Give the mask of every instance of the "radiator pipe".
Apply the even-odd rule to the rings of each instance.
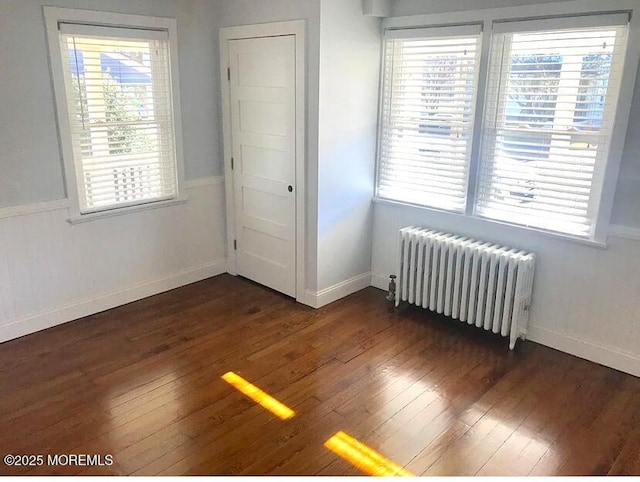
[[[396,291],[396,284],[395,280],[397,275],[391,274],[388,289],[388,294],[386,298],[389,301],[395,301]]]

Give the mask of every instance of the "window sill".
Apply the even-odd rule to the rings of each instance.
[[[475,216],[468,216],[464,214],[409,203],[382,198],[374,197],[373,203],[416,209],[453,218],[460,221],[464,220],[476,222],[481,225],[490,226],[502,226],[515,230],[538,234],[560,240],[588,246],[601,249],[607,249],[606,241],[576,237],[572,235],[549,231],[542,229],[520,225],[512,223]]]
[[[70,224],[74,225],[96,220],[129,214],[166,207],[177,205],[184,204],[189,200],[187,196],[181,196],[181,197],[174,199],[130,206],[108,210],[85,214],[79,214],[71,217],[67,220]]]

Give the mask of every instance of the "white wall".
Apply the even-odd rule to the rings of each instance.
[[[599,248],[496,223],[408,207],[379,203],[375,203],[372,268],[374,285],[386,289],[389,275],[395,272],[394,257],[397,229],[409,225],[421,225],[449,231],[536,252],[537,259],[534,295],[530,319],[530,339],[555,348],[640,376],[640,239],[637,235],[640,224],[640,115],[640,77],[637,81],[613,215],[613,223],[620,225],[616,230],[630,236],[637,236],[637,240],[612,237],[606,249]],[[413,0],[396,0],[393,10],[394,15],[422,14],[465,9],[538,3],[524,0],[436,0],[430,3]]]
[[[353,282],[353,289],[362,289],[362,281],[367,282],[371,264],[372,197],[374,181],[380,51],[380,19],[363,16],[361,0],[322,0],[321,5],[319,153],[318,172],[318,292],[322,291],[354,278],[362,280]]]
[[[0,342],[107,309],[219,274],[226,271],[224,221],[224,187],[221,177],[212,177],[189,182],[187,192],[190,200],[183,204],[159,208],[72,225],[67,222],[70,214],[66,202],[24,206],[12,213],[6,210],[0,212]]]
[[[0,210],[0,342],[218,274],[226,270],[224,190],[220,173],[218,97],[214,80],[218,77],[214,4],[207,0],[1,0],[0,5],[0,45],[3,51],[0,66]],[[178,45],[185,160],[188,202],[74,225],[68,224],[69,212],[65,192],[58,141],[42,8],[43,4],[63,7],[105,10],[123,13],[175,17],[178,25]]]
[[[615,225],[635,228],[640,238],[640,65],[636,78],[636,84],[631,109],[631,113],[628,126],[623,157],[619,175],[611,222]]]
[[[191,179],[221,174],[217,119],[218,95],[211,79],[217,70],[214,60],[216,30],[210,26],[215,16],[212,3],[206,0],[113,0],[107,2],[99,0],[1,0],[0,5],[0,44],[2,48],[2,60],[0,64],[0,110],[3,114],[0,123],[0,208],[65,198],[65,189],[56,126],[53,95],[50,78],[42,5],[113,11],[123,13],[173,17],[177,19],[185,166],[186,178]]]

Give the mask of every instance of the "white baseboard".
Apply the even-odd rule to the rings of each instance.
[[[367,272],[349,279],[317,292],[307,290],[304,303],[305,304],[314,308],[319,308],[370,286],[371,286],[371,274]]]
[[[640,377],[640,358],[632,354],[619,351],[614,348],[579,339],[546,329],[533,326],[529,326],[528,330],[527,339],[572,355]]]
[[[211,277],[221,274],[226,272],[226,260],[221,260],[206,265],[179,272],[172,276],[153,281],[95,298],[59,308],[48,312],[35,315],[0,327],[0,342],[6,341],[100,312],[135,301]]]

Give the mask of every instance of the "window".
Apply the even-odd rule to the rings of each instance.
[[[443,28],[425,29],[409,33],[399,32],[387,36],[385,52],[385,71],[378,182],[378,195],[385,198],[455,211],[464,211],[477,85],[480,26],[454,29]]]
[[[72,21],[57,21],[58,56],[52,55],[52,62],[58,59],[63,88],[63,99],[58,99],[61,130],[64,156],[71,157],[72,171],[79,215],[175,199],[178,197],[178,171],[174,124],[169,29],[94,25]],[[60,103],[64,103],[67,109],[60,109]]]
[[[494,34],[481,165],[476,212],[481,216],[582,236],[592,236],[599,205],[599,193],[607,157],[622,70],[627,28],[620,26],[526,31],[538,24],[525,22],[523,26],[506,23],[506,29],[520,28],[524,31]]]
[[[415,38],[416,32],[427,33],[430,29],[386,30],[377,192],[379,198],[410,203],[594,240],[624,66],[629,14],[623,13],[537,20],[495,22],[482,42],[490,42],[486,64],[486,79],[478,79],[480,34]],[[476,143],[472,138],[474,113],[482,109],[483,115],[475,128],[481,132]],[[478,86],[483,80],[487,83],[483,103],[479,105]],[[447,27],[433,29],[444,33]]]

